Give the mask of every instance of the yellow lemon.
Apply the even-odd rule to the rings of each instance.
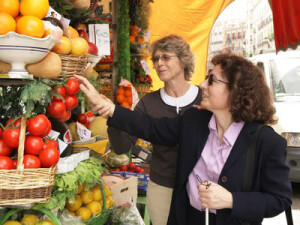
[[[86,207],[83,207],[79,208],[76,212],[76,216],[80,216],[82,219],[83,220],[88,220],[92,215],[91,211]]]
[[[101,214],[102,206],[99,202],[95,201],[92,201],[92,202],[86,205],[86,207],[90,210],[92,214],[98,215],[100,212]]]
[[[80,208],[82,204],[82,200],[79,196],[75,196],[75,198],[74,203],[70,203],[68,199],[66,203],[66,207],[69,211],[73,211],[71,212],[75,211]]]
[[[8,220],[10,221],[6,221],[3,225],[23,225],[19,222],[14,220]]]
[[[90,190],[93,192],[94,196],[94,200],[96,201],[100,201],[102,198],[102,193],[99,187],[100,186],[96,187],[98,186],[95,187]]]
[[[94,195],[92,191],[84,191],[86,190],[82,191],[80,195],[83,203],[86,204],[88,204],[94,200]]]
[[[104,189],[106,197],[107,196],[113,195],[112,194],[112,193],[110,189],[107,185],[103,184]]]
[[[31,215],[27,215],[23,217],[21,221],[22,225],[35,225],[39,220],[39,218],[35,215],[29,214]]]
[[[72,48],[72,43],[70,39],[65,36],[62,36],[60,39],[59,43],[55,44],[56,45],[52,48],[51,52],[52,51],[59,54],[69,54],[71,52]]]
[[[111,196],[107,196],[106,201],[106,208],[109,208],[114,205],[114,201]]]
[[[80,194],[82,192],[83,188],[83,186],[79,183],[78,182],[78,186],[76,194]]]

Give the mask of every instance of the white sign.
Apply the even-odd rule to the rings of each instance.
[[[60,153],[60,156],[68,146],[68,144],[67,144],[61,140],[59,138],[58,141],[58,145]]]
[[[111,54],[110,49],[110,42],[109,25],[107,24],[89,24],[88,28],[89,32],[89,41],[95,44],[98,48],[99,55],[109,55]]]
[[[140,62],[146,74],[150,74],[151,72],[151,71],[145,60],[141,60]]]
[[[50,138],[55,140],[59,137],[60,133],[56,131],[52,130],[51,130],[47,136],[50,137]]]
[[[91,138],[91,131],[89,130],[81,124],[77,122],[77,132],[79,136],[80,140],[88,139]]]

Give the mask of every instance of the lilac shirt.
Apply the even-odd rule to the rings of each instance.
[[[244,122],[239,122],[237,123],[233,122],[225,132],[223,139],[223,143],[221,146],[219,138],[217,134],[216,121],[215,116],[213,115],[208,125],[210,132],[207,141],[203,150],[200,158],[192,171],[189,176],[187,186],[187,190],[189,197],[191,205],[196,209],[201,210],[201,203],[199,199],[198,188],[199,183],[195,176],[197,175],[204,181],[211,181],[215,183],[218,183],[219,176],[222,170],[229,155],[234,144],[244,125]],[[216,210],[210,210],[210,212],[216,213]]]

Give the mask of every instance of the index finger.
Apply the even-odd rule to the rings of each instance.
[[[78,75],[74,75],[75,78],[81,82],[81,84],[82,84],[89,90],[93,90],[94,88],[94,86],[84,77]]]

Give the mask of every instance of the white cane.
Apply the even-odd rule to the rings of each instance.
[[[205,208],[205,225],[209,225],[209,209],[207,208]]]

